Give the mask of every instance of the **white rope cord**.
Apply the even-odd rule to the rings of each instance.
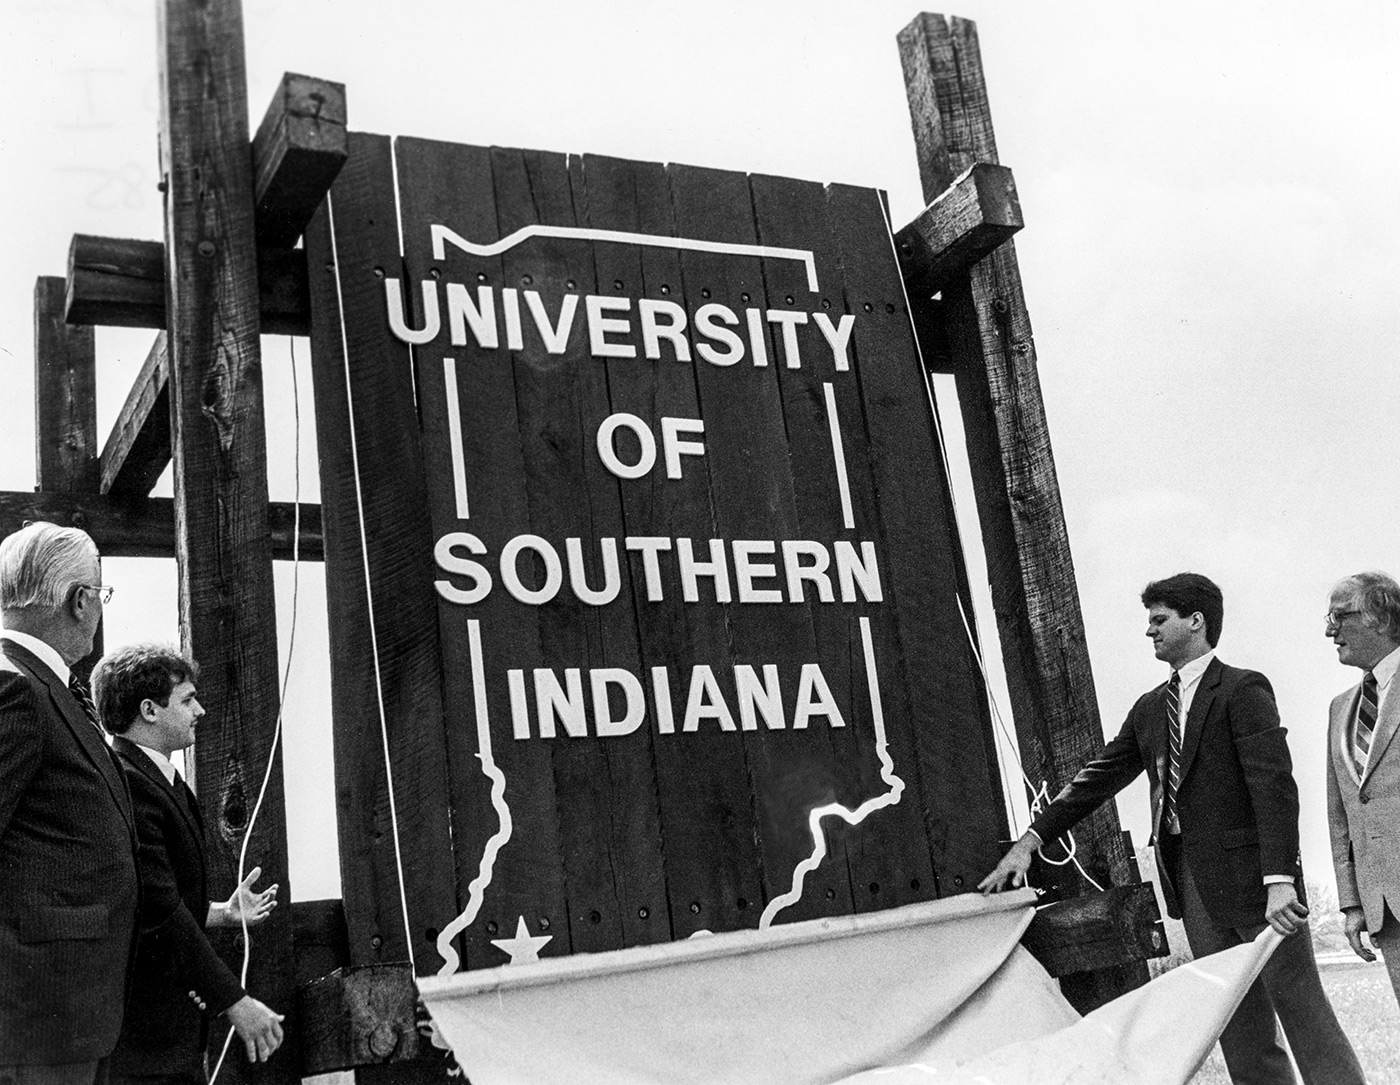
[[[294,342],[289,336],[293,389],[294,425],[294,505],[292,574],[293,582],[287,657],[283,670],[275,729],[258,797],[244,834],[240,850],[235,884],[241,887],[245,874],[247,849],[268,788],[274,761],[279,748],[295,643],[299,601],[300,503],[300,408]],[[243,954],[240,972],[240,984],[246,991],[251,952],[251,939],[246,913],[239,899],[240,924],[243,940]],[[229,1027],[221,1052],[209,1079],[209,1085],[215,1084],[234,1036],[234,1029]]]
[[[345,328],[345,313],[335,225],[333,198],[328,191],[326,198],[339,320],[352,459],[372,654],[373,658],[376,699],[379,716],[395,862],[407,953],[415,975],[417,971],[406,893],[395,792],[378,644],[359,458],[348,345]]]
[[[1037,788],[1025,773],[1014,736],[1010,732],[1000,711],[997,700],[991,689],[981,651],[972,632],[961,597],[957,599],[961,618],[975,659],[982,675],[993,720],[1001,732],[1004,741],[1010,751],[1026,787],[1031,796],[1030,811],[1032,819],[1048,804],[1048,781],[1043,780]],[[1076,857],[1077,846],[1072,832],[1067,832],[1060,838],[1066,851],[1065,859],[1056,860],[1045,854],[1044,841],[1037,851],[1043,861],[1053,866],[1065,866],[1072,862],[1087,882],[1100,892],[1104,891],[1102,886],[1088,874]]]

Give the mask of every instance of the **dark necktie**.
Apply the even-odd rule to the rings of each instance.
[[[1177,792],[1180,780],[1182,742],[1179,724],[1180,708],[1180,680],[1178,672],[1173,671],[1167,687],[1167,723],[1169,754],[1169,772],[1163,800],[1163,824],[1168,832],[1179,833],[1180,827],[1176,806]]]
[[[1371,748],[1378,711],[1378,687],[1374,674],[1368,670],[1364,678],[1357,713],[1353,747],[1353,754],[1358,774],[1364,774]]]
[[[97,729],[99,733],[105,736],[105,732],[101,724],[96,707],[85,683],[75,674],[69,674],[68,689],[80,706],[89,722]]]

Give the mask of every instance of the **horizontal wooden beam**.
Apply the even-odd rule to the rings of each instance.
[[[1091,971],[1168,954],[1168,948],[1152,883],[1138,883],[1074,897],[1040,908],[1021,941],[1053,976]]]
[[[896,250],[909,295],[928,295],[939,291],[956,274],[965,270],[1001,245],[1023,227],[1024,223],[1011,169],[982,161],[967,169],[912,222],[896,234]]]
[[[61,525],[78,527],[89,533],[105,556],[134,557],[175,557],[175,528],[173,500],[166,498],[125,499],[104,495],[0,491],[0,538],[20,529],[28,521],[44,520]],[[293,557],[295,504],[274,502],[269,504],[269,525],[274,559],[288,560]],[[324,561],[324,550],[320,505],[301,503],[300,560]]]
[[[168,381],[169,375],[167,333],[160,331],[130,389],[126,401],[101,452],[100,492],[126,498],[143,498],[149,495],[171,458]]]
[[[298,997],[303,1076],[413,1060],[419,1055],[420,1041],[415,1022],[416,988],[412,966],[406,962],[342,968],[299,988]]]
[[[167,323],[164,280],[165,252],[162,242],[110,238],[76,234],[71,241],[68,262],[65,320],[71,324],[157,328],[164,329]],[[261,330],[266,334],[309,334],[309,295],[304,254],[300,249],[258,249],[259,304]]]
[[[345,85],[286,72],[253,139],[254,184],[256,205],[255,226],[258,248],[292,248],[348,157]]]

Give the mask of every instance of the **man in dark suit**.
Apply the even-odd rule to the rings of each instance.
[[[268,1059],[282,1042],[281,1016],[244,992],[237,978],[212,947],[203,928],[260,924],[276,904],[276,884],[259,893],[252,888],[261,870],[254,868],[224,904],[209,901],[203,818],[196,799],[169,758],[193,743],[195,726],[204,711],[196,696],[197,665],[171,649],[156,645],[137,645],[106,655],[93,673],[96,700],[130,784],[140,843],[140,873],[144,902],[124,1026],[110,1065],[113,1083],[202,1085],[209,1016],[223,1013],[243,1041],[250,1062]]]
[[[84,532],[39,521],[0,541],[0,796],[0,1079],[20,1085],[76,1085],[104,1080],[107,1059],[117,1042],[138,913],[137,844],[132,810],[123,775],[111,755],[84,687],[70,688],[70,666],[88,654],[110,589],[102,585],[98,548]]]
[[[1058,837],[1145,771],[1149,776],[1159,879],[1169,914],[1182,920],[1193,955],[1203,956],[1255,938],[1268,923],[1285,936],[1221,1036],[1221,1045],[1234,1083],[1294,1082],[1287,1054],[1277,1041],[1276,1011],[1306,1083],[1364,1083],[1363,1073],[1320,984],[1307,922],[1298,839],[1298,794],[1272,688],[1264,675],[1222,664],[1214,655],[1223,620],[1223,597],[1217,585],[1199,574],[1183,573],[1148,585],[1142,595],[1156,656],[1172,668],[1170,680],[1139,698],[1117,736],[1055,798],[978,887],[987,893],[1023,883],[1033,855],[1045,842]]]

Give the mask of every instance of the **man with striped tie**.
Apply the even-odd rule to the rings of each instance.
[[[1146,771],[1150,782],[1159,881],[1169,914],[1182,920],[1193,955],[1204,956],[1253,939],[1269,924],[1286,936],[1245,996],[1219,1041],[1234,1083],[1293,1083],[1289,1057],[1278,1041],[1276,1020],[1282,1023],[1305,1084],[1364,1082],[1362,1071],[1320,984],[1308,927],[1299,854],[1298,793],[1271,685],[1261,673],[1225,665],[1214,655],[1223,624],[1223,596],[1217,585],[1200,574],[1183,573],[1149,584],[1141,595],[1156,656],[1172,669],[1167,681],[1137,699],[1118,735],[1055,798],[979,887],[986,893],[1022,883],[1034,854]]]
[[[1400,1001],[1400,856],[1400,743],[1394,740],[1400,725],[1400,700],[1394,679],[1400,662],[1400,584],[1383,572],[1362,572],[1341,580],[1331,592],[1326,631],[1336,646],[1340,662],[1363,670],[1362,682],[1332,700],[1328,733],[1328,794],[1330,830],[1339,902],[1345,917],[1345,932],[1354,952],[1367,961],[1376,957],[1362,940],[1362,929],[1368,929],[1372,942],[1381,948],[1396,995]]]

